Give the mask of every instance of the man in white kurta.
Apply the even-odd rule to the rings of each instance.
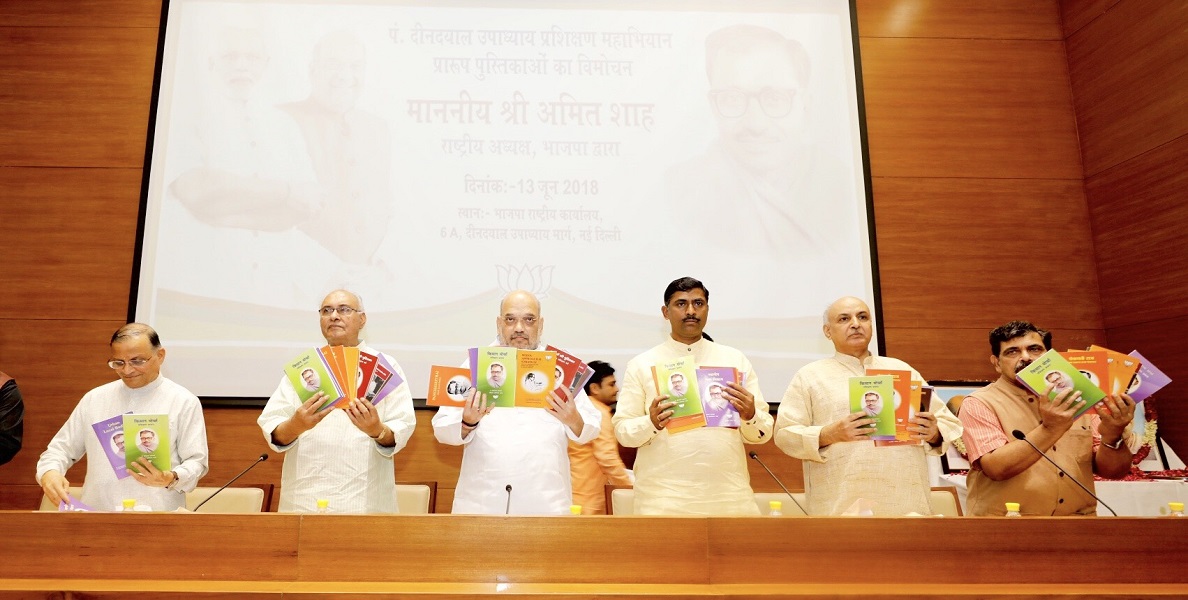
[[[876,447],[870,437],[874,420],[863,411],[850,412],[849,377],[864,376],[867,368],[911,371],[912,380],[925,381],[917,371],[901,360],[874,355],[868,349],[871,338],[872,321],[870,310],[861,299],[846,297],[838,300],[827,309],[823,331],[835,346],[835,356],[807,364],[794,376],[779,406],[775,442],[786,453],[803,461],[807,509],[809,515],[841,515],[859,499],[874,500],[873,514],[883,516],[898,516],[910,513],[928,514],[930,486],[926,455],[943,455],[950,443],[961,435],[961,424],[938,399],[929,412],[917,412],[911,419],[908,432],[923,444]]]
[[[671,338],[628,362],[613,421],[617,440],[625,446],[639,448],[634,464],[635,482],[635,514],[759,515],[751,487],[744,444],[761,444],[771,438],[773,421],[758,385],[757,376],[749,360],[739,350],[703,339],[702,333],[708,316],[708,291],[701,282],[691,278],[682,278],[670,283],[662,313],[672,327]],[[747,376],[743,385],[732,383],[723,388],[723,393],[739,412],[743,422],[738,428],[708,426],[671,435],[664,427],[673,412],[666,396],[658,396],[652,374],[652,366],[692,355],[697,366],[732,367]]]
[[[393,456],[407,444],[415,426],[411,397],[404,372],[393,357],[383,354],[402,382],[375,407],[365,400],[359,400],[345,407],[314,412],[325,399],[320,393],[303,404],[287,377],[283,377],[257,421],[271,449],[284,454],[279,512],[315,512],[318,500],[328,500],[331,513],[398,513]],[[356,347],[365,352],[379,354],[359,339],[359,332],[367,321],[360,298],[352,292],[337,290],[326,297],[320,310],[322,332],[328,344]]]
[[[112,357],[110,361],[120,380],[100,386],[85,394],[66,422],[53,438],[38,461],[36,478],[55,505],[66,496],[70,484],[63,475],[86,454],[87,470],[80,501],[95,510],[107,511],[122,508],[123,499],[134,499],[138,505],[161,511],[171,511],[185,506],[185,493],[193,490],[208,470],[208,450],[203,414],[198,398],[180,385],[159,374],[165,353],[156,332],[146,325],[130,324],[119,329],[112,339]],[[127,413],[168,416],[171,470],[163,472],[151,467],[141,467],[139,472],[119,479],[104,450],[111,438],[100,439],[91,425]]]
[[[586,444],[598,435],[602,416],[583,393],[570,399],[567,391],[549,395],[547,408],[488,407],[483,396],[472,389],[465,407],[441,407],[433,419],[434,435],[440,443],[464,446],[462,463],[452,508],[454,514],[568,514],[572,501],[568,441]],[[543,327],[539,301],[527,291],[513,291],[502,300],[497,320],[498,342],[501,346],[542,350],[546,347],[540,339]]]

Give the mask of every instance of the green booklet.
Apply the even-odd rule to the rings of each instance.
[[[330,407],[344,395],[330,369],[323,354],[316,348],[311,348],[289,361],[284,368],[285,375],[293,386],[301,402],[305,402],[319,392],[325,393],[326,400],[318,409],[319,411]]]
[[[1042,395],[1049,385],[1055,385],[1049,397],[1054,398],[1060,391],[1069,388],[1079,391],[1084,402],[1078,409],[1074,416],[1078,417],[1105,398],[1106,393],[1092,383],[1088,377],[1055,350],[1049,350],[1016,374],[1016,378],[1028,388],[1038,395]]]
[[[875,431],[869,438],[873,440],[896,440],[895,402],[894,395],[894,377],[889,375],[849,377],[849,390],[850,412],[864,412],[868,417],[876,419],[873,425]]]
[[[686,356],[670,362],[658,364],[653,367],[654,379],[658,395],[668,395],[667,401],[675,403],[672,416],[664,427],[671,433],[676,433],[706,426],[707,422],[702,405],[697,382],[696,365],[692,356]]]
[[[476,349],[477,361],[473,381],[478,391],[486,395],[488,406],[505,407],[514,407],[518,361],[516,348],[506,347],[482,347]]]
[[[124,414],[123,419],[125,465],[130,469],[132,464],[142,457],[146,458],[161,472],[172,470],[171,459],[171,447],[168,415]]]

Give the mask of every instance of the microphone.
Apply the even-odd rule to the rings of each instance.
[[[1057,470],[1083,490],[1087,494],[1111,512],[1117,518],[1117,513],[1096,495],[1074,477],[1069,474],[1047,455],[1030,441],[1026,437],[1024,433],[1017,429],[1012,431],[1012,435],[1016,438],[1025,442],[1054,466]]]
[[[507,484],[505,488],[506,494],[507,492],[507,497],[505,509],[505,515],[510,515],[510,505],[512,490],[512,484]]]
[[[199,508],[207,502],[240,478],[258,464],[268,459],[269,455],[266,453],[262,453],[257,459],[257,460],[205,499],[194,508],[194,512],[197,512]]]
[[[788,496],[793,502],[806,516],[809,515],[808,511],[801,505],[799,503],[788,489],[784,485],[780,479],[767,467],[759,457],[756,452],[752,451],[748,455],[750,458],[756,460],[770,476]]]

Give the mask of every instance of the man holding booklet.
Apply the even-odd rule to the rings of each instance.
[[[572,501],[568,441],[584,444],[598,436],[601,416],[584,394],[571,395],[565,385],[549,391],[541,407],[497,406],[476,385],[466,394],[464,406],[442,406],[432,420],[435,436],[440,443],[464,446],[462,462],[452,508],[452,513],[479,514],[568,514]],[[541,338],[544,320],[538,299],[528,291],[516,290],[503,297],[496,320],[497,347],[525,350],[546,350]],[[489,367],[484,374],[479,360],[477,378],[498,379],[489,382],[494,388],[503,385],[507,367],[501,364],[497,374]]]
[[[1129,428],[1137,405],[1127,393],[1106,394],[1090,415],[1081,391],[1064,382],[1068,375],[1054,371],[1041,372],[1035,387],[1044,391],[1038,395],[1017,378],[1051,349],[1052,334],[1026,321],[1013,321],[990,331],[991,363],[1001,376],[989,385],[965,397],[959,415],[965,427],[965,443],[971,468],[968,479],[967,515],[1004,515],[1006,502],[1018,503],[1024,515],[1096,515],[1097,502],[1068,478],[1074,478],[1091,491],[1094,487],[1094,474],[1114,479],[1129,473],[1132,454],[1141,442]],[[1069,475],[1062,473],[1038,453],[1042,450]],[[1027,439],[1015,439],[1016,430]]]
[[[878,374],[892,373],[891,378],[908,377],[907,386],[926,384],[920,374],[905,362],[869,352],[873,323],[870,309],[862,299],[846,296],[829,305],[823,316],[823,333],[835,347],[835,356],[804,365],[790,382],[778,410],[775,442],[786,454],[803,460],[807,509],[810,515],[842,515],[860,499],[874,502],[872,513],[881,516],[897,516],[909,513],[929,514],[930,483],[926,455],[941,455],[962,432],[959,421],[939,402],[929,410],[919,410],[906,419],[900,435],[880,443],[872,439],[880,433],[869,409],[888,403],[876,394],[870,406],[865,403],[870,394],[854,383]],[[893,407],[883,406],[877,413],[891,415]],[[910,401],[900,393],[901,403]]]
[[[328,398],[325,389],[335,390],[331,376],[318,377],[323,387],[303,402],[293,381],[308,383],[303,368],[293,369],[292,377],[285,375],[270,398],[257,421],[272,450],[286,453],[282,474],[279,508],[280,512],[315,512],[318,500],[328,500],[330,513],[398,513],[396,494],[393,455],[406,445],[416,424],[410,394],[403,371],[394,358],[368,347],[359,337],[367,321],[361,298],[350,291],[336,290],[325,297],[319,310],[321,331],[328,345],[319,354],[344,353],[353,357],[338,383],[351,382],[341,392],[341,398]],[[356,374],[369,359],[391,367],[391,380],[398,383],[374,405],[365,395],[372,380],[356,381]],[[320,362],[317,368],[329,369]]]
[[[138,505],[161,511],[171,511],[185,506],[185,493],[194,489],[208,469],[208,447],[202,410],[198,397],[159,373],[166,353],[155,330],[145,324],[131,323],[120,327],[110,339],[111,355],[108,363],[120,380],[97,387],[85,394],[67,421],[52,439],[37,464],[37,480],[52,503],[80,501],[87,507],[103,511],[122,508],[122,500],[134,499]],[[81,498],[71,498],[65,472],[84,456],[89,457]],[[127,464],[122,451],[126,446],[129,452],[142,441],[120,445],[118,439],[150,441],[157,457],[155,461],[142,456]],[[168,439],[149,429],[150,435],[142,435],[140,430],[124,432],[125,416],[147,418],[161,426]],[[169,466],[159,469],[154,463]]]
[[[639,448],[634,467],[636,480],[634,512],[638,514],[745,515],[759,514],[751,487],[744,444],[760,444],[769,440],[773,423],[750,361],[738,350],[702,338],[708,315],[709,292],[701,281],[684,276],[666,286],[661,314],[670,323],[670,338],[628,362],[613,422],[617,439],[625,446]],[[700,402],[701,389],[712,387],[711,379],[720,386],[741,426],[709,426],[709,411]]]

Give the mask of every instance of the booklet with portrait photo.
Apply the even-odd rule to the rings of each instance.
[[[876,445],[893,445],[916,444],[919,440],[912,440],[908,431],[909,419],[916,411],[912,406],[913,390],[914,389],[918,403],[920,382],[911,381],[911,371],[888,369],[868,369],[864,373],[869,376],[891,376],[893,380],[893,402],[896,431],[894,440],[877,440],[884,443]]]
[[[370,402],[373,406],[377,405],[388,395],[403,383],[403,379],[392,364],[381,354],[376,357],[376,361],[372,369],[372,373],[368,381],[364,382],[368,385],[359,398]]]
[[[477,360],[473,382],[478,391],[486,395],[488,406],[503,407],[514,407],[518,359],[516,348],[489,346],[475,349]]]
[[[547,408],[547,398],[552,392],[555,386],[555,369],[557,365],[557,352],[551,351],[518,350],[516,353],[515,406],[529,408]]]
[[[548,345],[545,350],[557,352],[556,366],[554,370],[555,380],[554,388],[566,387],[570,393],[571,397],[576,397],[593,375],[587,364],[567,351]]]
[[[288,362],[284,369],[285,375],[293,386],[301,402],[304,403],[320,391],[325,394],[326,400],[317,410],[321,411],[332,407],[343,395],[337,379],[333,375],[325,356],[329,351],[327,347],[323,349],[311,348]]]
[[[1056,385],[1049,397],[1053,398],[1063,389],[1071,388],[1081,392],[1082,404],[1075,413],[1075,417],[1079,417],[1102,400],[1107,395],[1056,350],[1048,350],[1029,365],[1015,375],[1017,380],[1038,395],[1042,395],[1050,384]]]
[[[168,415],[124,414],[122,418],[125,435],[125,468],[132,469],[131,465],[142,457],[146,458],[159,470],[163,472],[171,470],[171,447]]]
[[[731,367],[698,367],[696,371],[697,387],[701,397],[702,407],[707,427],[720,427],[737,428],[741,426],[741,416],[735,407],[729,401],[729,397],[724,390],[728,383],[742,383],[746,375]]]
[[[1088,350],[1105,352],[1107,356],[1109,382],[1101,388],[1108,394],[1120,394],[1127,391],[1141,365],[1141,361],[1135,357],[1100,346],[1091,345]]]
[[[695,363],[693,357],[686,356],[676,360],[656,365],[652,368],[657,395],[668,395],[667,401],[676,404],[670,409],[674,413],[664,426],[671,433],[677,433],[707,426],[706,418],[703,409],[697,384]]]
[[[430,406],[438,406],[465,407],[465,396],[472,386],[469,367],[431,366],[430,381],[426,404]]]
[[[849,378],[849,390],[850,412],[864,412],[869,417],[876,420],[871,426],[875,430],[869,439],[876,440],[896,440],[896,432],[894,396],[894,377],[886,375],[879,376],[858,376]]]
[[[125,438],[123,426],[124,415],[120,414],[91,425],[117,478],[122,479],[128,477],[125,454]]]

